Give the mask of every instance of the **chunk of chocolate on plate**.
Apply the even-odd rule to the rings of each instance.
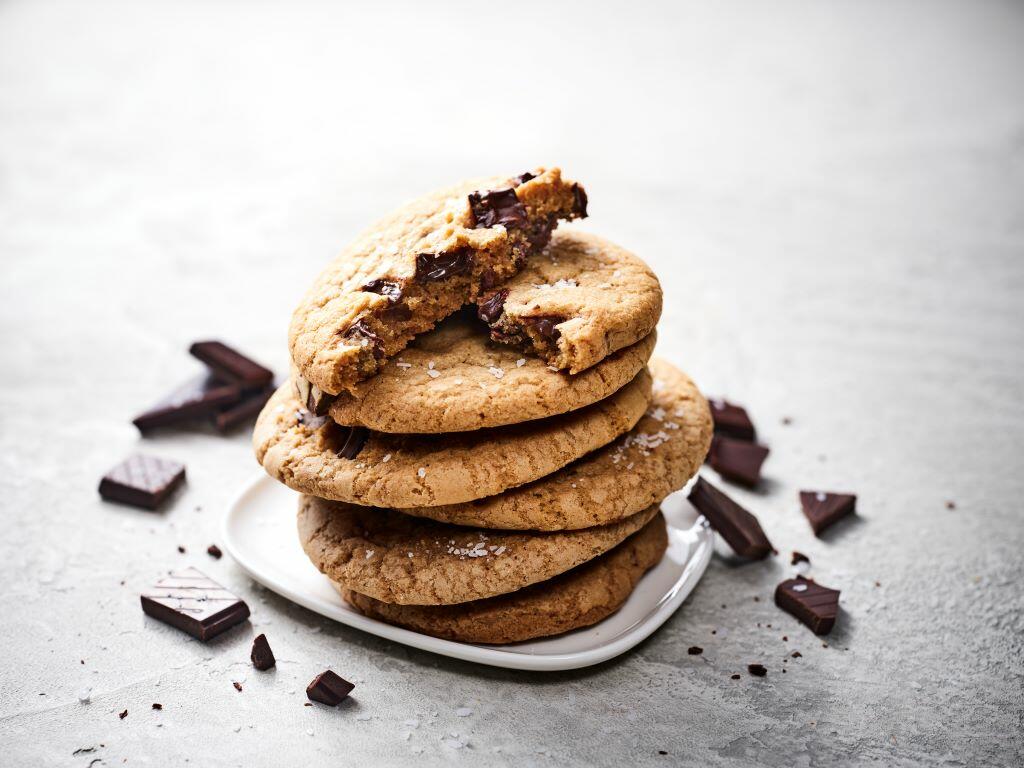
[[[251,660],[254,666],[257,670],[264,671],[268,670],[276,665],[276,660],[265,634],[260,634],[254,640],[251,652]]]
[[[224,382],[209,374],[201,374],[179,386],[148,410],[133,419],[133,424],[144,434],[154,429],[191,422],[215,413],[220,409],[231,406],[241,401],[243,397],[241,387],[235,384]]]
[[[205,642],[247,619],[250,613],[247,603],[193,567],[172,572],[168,577],[156,582],[153,587],[141,595],[142,610],[148,615],[183,631]]]
[[[802,509],[817,536],[824,530],[842,518],[855,512],[856,496],[852,494],[847,494],[816,491],[800,491],[800,500]]]
[[[721,491],[706,481],[702,477],[698,477],[696,483],[690,493],[689,500],[707,519],[713,529],[717,531],[738,555],[752,559],[762,559],[774,551],[772,546],[755,516],[743,508]]]
[[[334,707],[344,700],[353,689],[354,685],[339,676],[331,670],[326,670],[315,677],[307,687],[306,692],[308,698],[312,701]]]
[[[185,466],[177,462],[141,454],[135,454],[110,470],[100,481],[98,492],[105,500],[117,502],[155,511],[185,480]]]
[[[768,448],[759,444],[715,434],[709,454],[709,464],[723,477],[750,487],[755,487],[760,480],[761,467],[770,452]]]
[[[234,349],[219,341],[200,341],[192,344],[189,350],[190,354],[205,363],[216,376],[224,381],[236,384],[248,390],[262,389],[270,385],[273,379],[273,372]]]
[[[795,617],[810,628],[816,634],[828,634],[833,628],[838,611],[840,591],[824,587],[809,579],[800,576],[784,581],[777,586],[775,593],[775,604]]]
[[[753,442],[756,438],[756,430],[746,411],[743,407],[718,398],[712,398],[709,402],[713,419],[715,432],[738,439]]]

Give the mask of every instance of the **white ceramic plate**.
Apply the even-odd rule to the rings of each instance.
[[[501,646],[469,644],[440,639],[380,622],[359,614],[344,603],[329,580],[314,567],[301,549],[296,530],[297,494],[266,476],[259,476],[244,487],[233,501],[225,520],[223,538],[227,550],[253,578],[275,592],[311,610],[348,625],[399,643],[451,657],[505,668],[540,671],[566,670],[597,664],[623,653],[644,640],[672,615],[696,585],[707,567],[713,548],[713,533],[681,492],[669,497],[662,505],[669,527],[669,547],[663,560],[643,577],[632,595],[616,613],[596,625],[552,638]]]

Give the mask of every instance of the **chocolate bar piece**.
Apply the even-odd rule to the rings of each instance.
[[[214,413],[219,409],[239,402],[242,397],[241,388],[234,384],[227,384],[208,374],[201,374],[178,387],[150,409],[133,419],[133,423],[143,434],[155,428],[175,425],[196,420]]]
[[[150,510],[156,510],[185,479],[185,466],[177,462],[141,454],[135,454],[110,470],[101,480],[98,491],[102,498]]]
[[[200,341],[192,344],[189,350],[190,354],[205,363],[216,376],[224,381],[236,384],[247,390],[261,389],[270,385],[273,379],[273,372],[219,341]]]
[[[254,666],[257,670],[264,671],[268,670],[276,665],[276,660],[265,634],[260,634],[254,640],[251,652],[251,660]]]
[[[756,486],[760,479],[761,466],[769,454],[769,448],[758,444],[719,435],[714,435],[709,455],[709,465],[725,478],[752,487]]]
[[[780,583],[775,590],[775,604],[795,617],[810,628],[816,634],[828,634],[833,628],[838,611],[838,603],[840,591],[824,587],[811,580],[799,576]]]
[[[743,407],[718,398],[709,399],[715,432],[742,440],[753,442],[756,438],[756,430],[746,411]]]
[[[354,687],[354,684],[348,682],[330,670],[326,670],[315,677],[307,687],[306,691],[308,699],[330,706],[336,706],[345,699]]]
[[[213,424],[217,431],[223,434],[230,432],[238,427],[251,421],[258,415],[274,391],[273,387],[269,387],[259,392],[246,397],[236,404],[230,405],[219,411],[213,418]]]
[[[726,541],[733,550],[740,556],[753,559],[762,559],[774,551],[772,546],[755,516],[743,508],[722,492],[699,476],[689,496],[690,502],[705,516],[711,525]]]
[[[172,573],[166,578],[159,580],[154,587],[141,595],[142,610],[148,615],[183,631],[205,642],[247,619],[250,615],[250,610],[244,601],[194,568],[189,567]]]
[[[816,491],[800,491],[799,495],[803,512],[809,521],[816,535],[842,518],[855,512],[856,496],[852,494],[846,494]]]

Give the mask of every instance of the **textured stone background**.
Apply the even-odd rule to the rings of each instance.
[[[1024,5],[969,1],[924,3],[482,4],[3,3],[0,7],[0,304],[2,479],[0,737],[10,765],[345,765],[474,763],[518,765],[828,765],[833,763],[1019,765],[1024,757],[1022,683],[1024,288]],[[659,348],[712,392],[747,403],[772,450],[763,492],[734,494],[758,513],[782,555],[740,567],[717,557],[691,599],[653,638],[628,655],[594,669],[543,676],[478,667],[394,646],[327,621],[259,589],[229,560],[206,557],[231,493],[256,471],[246,438],[180,433],[140,442],[128,419],[196,368],[185,351],[193,338],[219,336],[284,370],[286,320],[313,273],[361,226],[407,197],[470,174],[516,171],[555,162],[587,183],[593,205],[586,226],[623,242],[654,264],[668,294]],[[254,609],[254,623],[206,647],[142,616],[136,593],[161,570],[192,563],[243,593]],[[138,447],[188,462],[189,488],[167,512],[152,514],[101,504],[94,487],[105,469]],[[844,615],[827,648],[770,603],[794,547],[812,556],[815,577],[843,590]],[[858,491],[861,517],[817,541],[797,509],[796,490],[807,485]],[[303,685],[325,665],[358,682],[353,703],[339,711],[303,707]],[[257,675],[247,663],[251,636],[265,630],[280,660],[275,674]],[[758,660],[771,669],[765,680],[729,677]]]

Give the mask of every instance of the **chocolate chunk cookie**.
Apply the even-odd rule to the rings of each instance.
[[[664,518],[659,513],[639,531],[605,554],[554,578],[508,594],[451,606],[400,605],[384,602],[343,587],[339,590],[347,602],[366,616],[439,638],[472,643],[503,644],[559,634],[595,624],[615,612],[628,598],[645,572],[659,563],[667,547],[668,538]]]
[[[368,229],[322,272],[293,315],[289,337],[292,358],[315,400],[349,390],[378,371],[384,361],[403,349],[414,336],[430,329],[434,324],[514,275],[528,259],[546,245],[558,221],[586,216],[586,194],[578,184],[563,179],[557,169],[541,169],[515,177],[497,177],[468,181],[425,196],[406,205]]]
[[[388,603],[426,605],[450,605],[506,593],[555,576],[604,553],[644,526],[658,511],[657,505],[610,525],[569,532],[539,533],[509,532],[455,527],[393,511],[328,501],[303,494],[299,502],[298,525],[300,543],[314,565],[336,583]]]
[[[554,234],[549,245],[508,282],[484,294],[477,300],[478,314],[490,327],[492,339],[541,358],[551,366],[575,374],[594,365],[615,351],[633,344],[650,334],[659,319],[662,307],[662,291],[657,278],[644,262],[628,251],[596,235],[575,231],[559,231]]]

